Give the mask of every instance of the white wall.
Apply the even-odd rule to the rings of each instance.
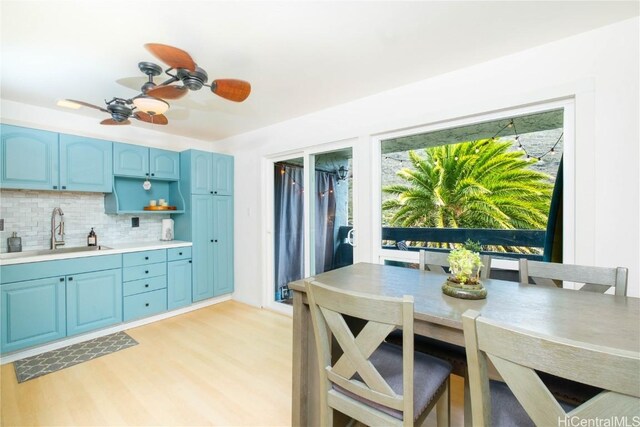
[[[264,269],[263,186],[260,173],[263,157],[316,145],[352,138],[358,139],[354,152],[354,172],[360,184],[354,198],[358,208],[355,219],[358,230],[359,247],[355,255],[357,261],[372,261],[371,218],[377,211],[371,200],[371,163],[378,155],[371,150],[371,135],[566,97],[575,97],[575,183],[575,263],[605,266],[629,266],[629,295],[640,296],[639,203],[639,116],[639,51],[640,19],[634,18],[620,23],[392,90],[215,143],[217,149],[230,152],[236,156],[235,192],[236,290],[234,298],[255,305],[261,305],[265,279]]]

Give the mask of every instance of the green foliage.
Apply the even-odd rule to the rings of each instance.
[[[459,283],[466,284],[471,278],[475,281],[479,281],[479,274],[480,270],[483,265],[479,253],[463,248],[451,250],[448,258],[450,265],[449,267],[452,274],[457,280]]]
[[[549,175],[528,169],[529,162],[521,151],[508,151],[511,144],[490,139],[476,141],[432,147],[424,150],[423,155],[416,151],[408,152],[412,167],[402,169],[396,173],[406,181],[407,185],[388,185],[382,191],[395,197],[384,202],[382,208],[391,225],[405,227],[474,228],[505,229],[545,229],[551,198],[552,186]],[[531,252],[525,248],[491,246],[485,250]],[[449,244],[443,244],[439,247],[454,247]]]
[[[463,243],[463,248],[467,249],[473,252],[480,252],[482,251],[482,247],[480,243],[478,241],[474,241],[470,239],[468,239]]]

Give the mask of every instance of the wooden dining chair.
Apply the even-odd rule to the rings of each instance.
[[[413,351],[413,330],[414,314],[413,297],[391,298],[346,291],[327,286],[316,281],[306,284],[306,288],[312,320],[319,363],[320,385],[320,426],[333,426],[333,409],[367,425],[406,426],[420,425],[435,405],[438,426],[449,425],[449,376],[452,369],[447,362]],[[396,327],[402,327],[407,333],[402,347],[383,342],[385,338]],[[355,337],[344,316],[360,319],[367,323]],[[337,360],[332,360],[332,337],[342,353]]]
[[[615,295],[626,296],[628,269],[622,267],[612,268],[588,266],[532,261],[525,259],[520,259],[519,264],[519,277],[520,283],[530,283],[530,279],[535,284],[543,286],[558,287],[563,287],[563,281],[573,282],[583,284],[579,290],[586,291],[604,293],[613,287]]]
[[[469,371],[473,420],[473,426],[512,425],[522,426],[531,425],[586,425],[594,420],[631,420],[640,413],[640,353],[599,346],[543,335],[489,319],[472,310],[468,310],[462,316]],[[552,395],[538,375],[538,371],[599,387],[603,391],[582,405],[576,406],[560,403]],[[507,384],[490,381],[487,374],[487,365],[490,360]]]

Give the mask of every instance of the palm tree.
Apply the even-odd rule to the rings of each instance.
[[[413,168],[404,168],[397,172],[398,176],[407,181],[407,185],[392,185],[385,187],[383,191],[396,197],[383,203],[383,210],[390,214],[389,223],[396,226],[409,227],[525,229],[545,229],[547,220],[552,188],[549,175],[529,169],[529,162],[521,151],[508,151],[512,143],[496,141],[492,138],[476,141],[426,148],[422,157],[417,151],[409,151],[409,157]],[[487,250],[529,252],[521,248],[492,247]]]

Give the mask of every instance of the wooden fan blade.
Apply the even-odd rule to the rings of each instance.
[[[251,87],[250,83],[242,80],[232,79],[217,79],[212,82],[211,87],[212,92],[226,99],[237,102],[242,102],[248,97],[251,91]]]
[[[162,99],[178,99],[182,97],[188,93],[188,88],[184,86],[170,86],[159,86],[151,89],[147,91],[146,95],[149,96]]]
[[[184,68],[194,72],[196,68],[196,64],[188,53],[178,48],[167,45],[154,43],[149,43],[144,45],[146,49],[150,51],[154,56],[173,68]]]
[[[167,125],[168,121],[167,117],[162,114],[151,115],[143,112],[136,112],[134,115],[135,118],[139,120],[153,124],[162,125]]]
[[[81,101],[69,99],[66,99],[66,101],[67,101],[81,105],[87,107],[99,110],[103,112],[108,112],[108,110],[102,107],[101,107],[91,104]]]
[[[111,118],[110,119],[106,119],[100,122],[100,124],[105,125],[127,125],[131,123],[128,119],[124,121],[120,122],[117,121]]]

